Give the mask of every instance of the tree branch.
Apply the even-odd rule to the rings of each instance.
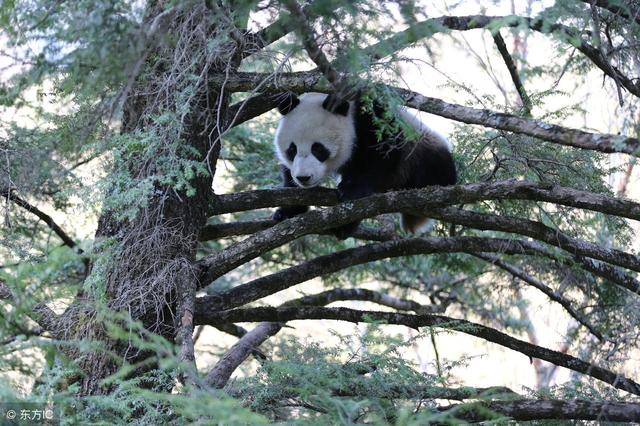
[[[251,221],[243,221],[206,225],[202,230],[199,237],[199,241],[208,241],[232,236],[247,235],[270,228],[279,222],[272,219],[260,219]],[[372,241],[386,241],[400,237],[391,230],[371,228],[360,224],[352,236],[353,238]],[[321,231],[320,234],[333,235],[328,231]]]
[[[640,403],[628,403],[613,401],[565,400],[522,400],[511,401],[478,401],[472,405],[466,404],[457,404],[438,407],[437,410],[443,413],[450,412],[456,419],[471,422],[481,422],[487,420],[494,420],[502,416],[508,417],[516,421],[542,420],[546,419],[561,420],[593,420],[601,422],[640,422]]]
[[[57,235],[58,235],[65,245],[72,249],[75,249],[78,254],[82,254],[83,250],[78,247],[75,241],[65,232],[62,229],[51,217],[26,201],[20,197],[14,194],[12,190],[6,189],[0,190],[0,195],[38,217],[41,220]]]
[[[375,243],[344,250],[316,258],[306,262],[232,288],[221,293],[196,298],[196,321],[206,317],[208,313],[240,306],[265,297],[313,278],[332,273],[355,265],[389,258],[422,254],[462,252],[472,254],[483,252],[489,252],[519,255],[536,255],[554,258],[553,254],[541,245],[534,242],[509,239],[470,237],[450,237],[446,238],[426,237],[395,240],[381,243]]]
[[[454,330],[486,340],[524,354],[532,358],[538,358],[600,380],[614,387],[636,395],[640,395],[640,384],[628,378],[566,354],[540,347],[524,341],[517,339],[491,328],[464,320],[456,319],[438,315],[412,315],[396,313],[372,311],[361,311],[345,308],[293,307],[280,308],[260,307],[261,308],[239,309],[209,313],[206,318],[198,318],[205,324],[215,324],[221,322],[255,322],[260,321],[283,322],[306,319],[324,319],[346,321],[350,322],[383,321],[388,324],[398,324],[416,329],[430,326]]]
[[[602,8],[607,10],[617,16],[619,16],[629,20],[635,21],[635,23],[640,25],[640,9],[634,9],[632,5],[627,2],[624,6],[620,6],[625,3],[621,1],[617,2],[613,2],[606,0],[596,0],[595,5]],[[580,0],[585,3],[591,4],[593,0]]]
[[[489,27],[494,31],[499,31],[499,27],[516,27],[525,26],[534,31],[545,34],[549,33],[558,35],[567,43],[573,46],[589,59],[607,75],[619,83],[635,96],[640,97],[640,85],[616,68],[611,66],[606,59],[602,57],[598,49],[588,43],[580,32],[572,28],[556,23],[550,23],[544,19],[518,16],[498,16],[473,15],[469,16],[446,16],[428,19],[415,23],[405,30],[399,32],[382,41],[363,49],[367,55],[375,60],[391,54],[412,44],[423,38],[431,36],[437,32],[441,32],[445,29],[449,30],[464,31]],[[581,0],[589,3],[589,0]]]
[[[483,230],[489,230],[513,233],[530,237],[560,248],[573,254],[593,258],[640,272],[640,257],[614,249],[608,249],[592,243],[569,236],[557,229],[551,228],[539,222],[513,217],[476,212],[453,208],[430,210],[415,210],[430,217],[444,221]]]
[[[530,117],[532,107],[530,99],[520,78],[516,65],[508,50],[504,40],[499,31],[497,31],[493,36],[494,41],[499,52],[508,70],[515,87],[518,93],[526,115]]]
[[[571,301],[563,298],[560,294],[549,287],[536,278],[522,270],[500,259],[499,257],[486,254],[476,254],[475,256],[487,262],[495,265],[503,269],[515,277],[519,279],[544,293],[550,299],[561,305],[572,317],[590,331],[596,337],[602,341],[603,337],[601,333],[581,314],[573,308]]]
[[[640,142],[637,138],[608,134],[598,134],[547,123],[543,121],[490,110],[470,107],[449,103],[437,98],[428,97],[406,89],[389,86],[384,86],[389,90],[395,93],[403,99],[406,106],[437,115],[456,121],[483,126],[516,133],[524,134],[561,145],[607,153],[624,153],[640,157]],[[286,90],[299,93],[309,91],[329,92],[326,86],[320,85],[309,87],[308,82],[314,78],[307,72],[303,74],[296,73],[280,74],[277,84],[265,83],[260,90],[264,92],[276,92]],[[267,78],[269,74],[255,74],[246,79],[246,75],[230,76],[226,81],[225,88],[230,91],[244,91],[249,90],[253,87],[251,82]],[[317,74],[318,80],[321,74]]]
[[[283,326],[282,323],[265,322],[260,324],[240,339],[220,360],[207,374],[207,383],[215,388],[220,388],[224,387],[235,370],[248,356],[254,350],[268,338],[278,333]],[[335,289],[304,297],[286,302],[281,306],[297,306],[324,305],[341,300],[365,300],[402,310],[411,310],[422,313],[433,312],[434,307],[421,305],[415,302],[393,297],[374,291],[362,289]]]
[[[338,73],[325,55],[321,48],[316,41],[314,32],[309,23],[304,11],[296,0],[283,0],[282,2],[290,12],[293,18],[301,36],[303,45],[310,58],[317,66],[327,80],[338,94],[338,98],[342,98],[340,95],[345,88],[345,78]]]
[[[439,207],[457,204],[466,204],[490,200],[526,200],[546,202],[593,211],[640,221],[640,204],[630,200],[555,185],[512,179],[502,181],[446,186],[447,187],[431,186],[427,188],[378,194],[360,200],[372,200],[378,197],[386,197],[396,202],[400,199],[419,202],[414,207],[419,209],[422,202]],[[212,209],[216,215],[265,208],[298,205],[333,206],[339,203],[338,195],[336,190],[325,188],[282,188],[267,190],[257,190],[214,196]]]
[[[256,233],[247,238],[197,262],[200,285],[203,286],[229,271],[263,253],[304,235],[315,233],[378,214],[395,212],[414,213],[440,207],[447,204],[464,203],[468,201],[465,195],[472,199],[508,198],[504,192],[510,192],[513,197],[513,188],[532,188],[527,184],[523,187],[516,184],[495,194],[490,192],[497,187],[488,184],[474,184],[469,186],[431,187],[425,189],[377,194],[365,198],[323,209],[317,209],[279,223],[271,228]],[[634,256],[621,252],[602,249],[575,239],[563,238],[561,243],[580,254],[590,256],[637,270],[639,260]],[[600,211],[620,210],[616,207],[593,204],[596,199],[611,198],[599,195],[591,194],[585,198],[568,200],[566,204],[589,206]],[[529,223],[528,232],[552,244],[558,245],[558,233],[541,228]],[[565,200],[568,194],[575,195],[575,192],[559,187],[550,187],[546,195],[556,190],[556,199]],[[489,229],[506,229],[509,218],[496,217]],[[617,205],[623,204],[638,207],[634,202],[617,200],[612,204]],[[270,191],[252,191],[250,195],[263,196]],[[545,191],[532,191],[540,198],[545,198]],[[626,217],[635,216],[633,211],[622,212]],[[258,199],[254,198],[253,208],[259,207]],[[477,193],[478,188],[483,188],[489,192]],[[304,204],[304,200],[296,198],[295,203]],[[267,202],[272,206],[275,200],[271,199]],[[464,212],[468,217],[474,213]],[[223,209],[216,208],[217,213]],[[238,197],[232,197],[237,201]]]

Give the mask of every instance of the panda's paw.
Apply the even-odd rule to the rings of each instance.
[[[345,225],[341,226],[337,228],[332,229],[332,233],[334,234],[337,239],[343,240],[353,235],[358,228],[359,222],[355,222]]]
[[[274,220],[279,222],[293,217],[306,212],[309,208],[305,206],[292,206],[290,207],[281,207],[276,210],[273,216]]]

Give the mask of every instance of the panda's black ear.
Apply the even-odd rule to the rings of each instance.
[[[298,105],[300,101],[296,95],[292,93],[289,92],[278,95],[278,104],[277,106],[279,111],[282,115],[286,115]]]
[[[350,106],[348,101],[341,101],[333,94],[329,94],[323,102],[322,107],[326,110],[333,113],[345,116],[347,116],[349,110],[349,106]]]

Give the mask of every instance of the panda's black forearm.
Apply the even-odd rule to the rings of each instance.
[[[341,181],[337,188],[339,193],[340,199],[343,201],[350,201],[366,197],[375,193],[375,191],[369,179],[355,179],[343,176]]]
[[[305,213],[309,207],[300,205],[296,206],[281,207],[276,210],[273,216],[273,220],[281,221],[295,216],[301,214]],[[283,187],[298,187],[292,178],[290,170],[286,166],[282,165],[281,168],[281,178],[282,176]]]
[[[283,186],[284,187],[298,187],[298,186],[294,181],[292,177],[290,169],[283,165],[281,165],[281,175]]]

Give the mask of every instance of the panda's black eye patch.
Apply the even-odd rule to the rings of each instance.
[[[329,157],[330,155],[330,151],[322,144],[318,142],[313,143],[313,144],[311,148],[311,152],[318,160],[318,161],[322,162],[326,161]]]
[[[297,148],[295,144],[296,143],[291,142],[285,153],[289,161],[293,161],[297,153]]]

